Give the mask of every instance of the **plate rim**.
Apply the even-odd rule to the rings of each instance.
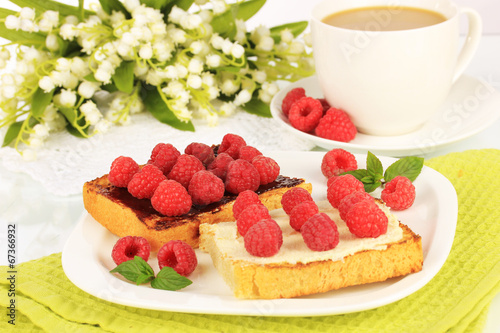
[[[65,273],[71,282],[80,289],[98,298],[114,303],[134,307],[154,310],[193,313],[228,315],[261,316],[281,316],[279,317],[334,315],[368,310],[392,303],[408,296],[425,286],[440,270],[447,258],[451,249],[455,233],[458,210],[457,196],[454,187],[442,174],[424,165],[425,176],[435,178],[447,194],[442,197],[451,206],[448,212],[439,211],[451,220],[446,223],[438,221],[438,226],[447,231],[437,238],[445,242],[439,244],[439,251],[432,250],[432,245],[436,246],[436,237],[433,237],[428,254],[424,253],[424,258],[433,255],[431,267],[425,264],[430,259],[424,260],[424,269],[420,272],[411,274],[388,283],[388,287],[376,288],[369,292],[380,293],[388,288],[396,290],[407,281],[417,280],[399,292],[373,299],[362,304],[348,304],[337,310],[327,307],[313,308],[305,306],[312,301],[318,303],[332,298],[321,296],[317,299],[305,298],[297,298],[270,300],[241,300],[234,297],[228,303],[234,307],[228,308],[215,306],[211,307],[198,307],[188,301],[184,305],[164,303],[160,305],[151,306],[147,300],[129,298],[137,293],[146,291],[134,288],[146,288],[155,292],[166,293],[174,298],[179,298],[187,299],[192,297],[209,300],[215,304],[228,302],[228,300],[220,300],[221,296],[211,295],[199,295],[195,293],[187,293],[181,290],[176,292],[160,290],[156,290],[146,286],[136,286],[109,273],[98,261],[97,254],[92,251],[87,252],[77,247],[83,245],[93,250],[97,246],[92,240],[86,240],[81,232],[89,219],[93,222],[93,228],[99,228],[103,234],[112,234],[98,223],[85,211],[65,244],[62,254],[62,266]],[[313,154],[318,158],[326,152],[312,152],[270,152],[266,156],[285,158],[305,154]],[[107,283],[106,287],[117,290],[124,289],[126,296],[116,297],[98,290],[102,283]],[[88,279],[89,272],[100,274],[97,278],[97,283]],[[397,160],[390,157],[379,156],[383,163]],[[355,154],[357,159],[367,156],[365,154]],[[290,305],[285,309],[279,308],[285,303]],[[80,254],[80,260],[75,260],[75,253]],[[273,309],[266,312],[266,308]],[[452,190],[454,195],[450,195]],[[367,285],[369,290],[371,285]]]
[[[335,141],[323,138],[295,129],[285,118],[281,110],[281,103],[287,92],[297,87],[310,86],[312,80],[313,84],[319,84],[316,74],[312,75],[288,84],[279,91],[272,99],[270,104],[271,116],[285,129],[290,133],[315,144],[317,146],[326,149],[341,148],[357,152],[360,152],[369,150],[376,153],[397,157],[407,155],[419,155],[426,154],[430,150],[434,151],[460,141],[468,138],[484,130],[490,126],[500,118],[500,113],[491,113],[487,120],[480,125],[466,132],[441,141],[432,140],[430,145],[421,146],[416,145],[412,146],[393,146],[389,147],[379,146],[372,146],[365,144]],[[473,76],[463,74],[451,88],[450,93],[460,80],[472,80],[479,83],[487,84],[492,91],[492,96],[500,107],[500,92],[493,88],[486,82],[482,82]],[[374,136],[365,134],[361,134],[368,138],[372,137],[383,138],[396,138],[418,133],[418,129],[417,131],[399,136]],[[472,112],[469,114],[473,117],[476,112]]]

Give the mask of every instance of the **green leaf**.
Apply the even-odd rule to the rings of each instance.
[[[194,0],[178,0],[173,3],[178,7],[186,11],[189,9],[194,2]]]
[[[357,179],[361,181],[366,177],[368,177],[368,171],[365,169],[356,169],[358,170],[353,170],[342,173],[340,175],[350,174],[354,176]]]
[[[154,8],[160,10],[161,10],[166,7],[169,3],[173,2],[175,0],[140,0],[141,4],[145,4],[148,7]]]
[[[403,176],[409,178],[413,182],[417,177],[420,173],[424,163],[424,159],[420,157],[410,156],[399,159],[386,169],[384,176],[384,181],[388,182],[393,179],[397,176]]]
[[[268,118],[272,117],[269,105],[260,100],[257,96],[253,96],[251,100],[245,104],[241,106],[246,112],[257,115],[259,116]]]
[[[65,117],[68,122],[66,128],[69,133],[74,136],[81,138],[85,138],[88,132],[88,127],[90,126],[85,124],[85,119],[82,118],[78,119],[79,115],[80,111],[79,111],[74,108],[60,107],[59,110]]]
[[[173,268],[167,266],[163,267],[154,280],[151,281],[151,287],[158,289],[174,291],[184,288],[192,284],[192,281],[185,277],[177,273]]]
[[[38,119],[42,116],[45,109],[50,103],[54,94],[55,89],[48,93],[45,93],[41,88],[37,88],[33,96],[31,111],[31,112],[33,116],[34,117]]]
[[[380,187],[382,183],[379,181],[377,181],[373,183],[363,183],[365,192],[369,193],[374,191],[376,188]]]
[[[246,21],[258,12],[263,5],[265,4],[266,0],[251,0],[243,2],[231,4],[229,9],[223,13],[214,17],[211,22],[211,24],[215,32],[225,37],[232,36],[236,33],[236,29],[235,20],[238,19]]]
[[[100,3],[103,9],[107,14],[111,15],[113,11],[122,12],[125,16],[128,19],[132,18],[130,14],[127,10],[123,4],[118,0],[99,0]]]
[[[61,17],[63,16],[74,15],[81,18],[81,13],[80,8],[75,6],[64,4],[60,2],[52,0],[42,0],[44,1],[36,0],[9,0],[10,2],[15,4],[21,7],[29,7],[34,9],[37,16],[46,11],[51,10],[58,11]],[[96,13],[92,11],[88,10],[84,10],[85,17]]]
[[[367,158],[367,168],[368,174],[374,178],[376,180],[380,180],[383,176],[384,171],[383,168],[381,161],[372,153],[368,151]]]
[[[184,122],[178,119],[173,112],[163,100],[160,95],[156,87],[149,85],[144,85],[141,90],[141,97],[146,107],[151,114],[158,120],[163,123],[171,126],[180,130],[189,131],[193,131],[194,133],[195,128],[191,121],[187,122]]]
[[[23,121],[19,121],[11,124],[8,129],[5,135],[3,142],[2,147],[8,146],[19,134],[23,123]]]
[[[134,61],[123,61],[120,66],[116,68],[115,72],[112,77],[112,80],[115,86],[119,90],[128,94],[131,94],[134,88]]]
[[[271,37],[274,39],[275,43],[279,43],[281,40],[281,36],[280,34],[282,30],[289,29],[296,38],[299,35],[306,29],[308,25],[308,21],[298,21],[300,22],[295,22],[281,25],[273,27],[270,29]]]
[[[9,29],[6,28],[4,23],[0,21],[0,36],[12,42],[16,43],[20,43],[27,46],[32,46],[39,47],[45,45],[46,36],[42,34],[38,33],[32,33],[26,32],[19,30],[18,31]],[[11,14],[15,14],[15,12],[6,9],[0,8],[0,18],[4,18]]]
[[[122,263],[109,272],[114,273],[118,273],[127,279],[131,281],[136,283],[137,285],[148,282],[154,279],[154,272],[150,265],[143,259],[139,256],[135,256],[133,260],[129,260]]]

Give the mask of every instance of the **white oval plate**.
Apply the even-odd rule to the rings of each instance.
[[[369,150],[375,154],[390,156],[400,156],[429,154],[447,145],[460,141],[480,132],[500,118],[500,94],[488,83],[469,76],[463,76],[454,84],[446,101],[436,114],[422,127],[418,130],[408,134],[395,136],[377,136],[358,133],[354,139],[347,143],[326,139],[300,131],[291,126],[287,118],[281,111],[282,100],[291,89],[298,87],[304,88],[307,95],[316,98],[322,98],[323,94],[316,76],[312,76],[293,83],[287,86],[275,95],[270,105],[272,116],[281,125],[292,133],[301,138],[312,142],[318,146],[329,150],[335,148],[343,148],[352,152],[365,153]]]
[[[417,195],[414,205],[409,209],[396,214],[399,219],[422,237],[424,260],[423,270],[404,277],[390,279],[384,282],[346,288],[325,293],[290,299],[264,300],[241,300],[234,297],[231,291],[213,266],[210,256],[196,249],[199,265],[190,277],[194,283],[182,290],[174,292],[154,289],[147,285],[138,286],[117,276],[108,272],[116,266],[111,258],[112,247],[119,238],[103,227],[88,214],[84,215],[67,241],[62,254],[62,265],[67,276],[77,287],[90,294],[101,299],[119,304],[148,309],[196,313],[267,316],[309,316],[347,313],[371,309],[397,301],[415,292],[431,280],[443,265],[450,251],[454,237],[458,210],[456,193],[452,185],[443,175],[425,166],[415,183]],[[313,196],[315,200],[326,200],[326,181],[319,168],[325,152],[278,152],[267,154],[279,163],[283,175],[304,178],[313,185]],[[366,155],[356,155],[360,169],[365,166]],[[381,156],[381,160],[385,168],[396,160]],[[157,273],[158,267],[155,254],[148,261]]]

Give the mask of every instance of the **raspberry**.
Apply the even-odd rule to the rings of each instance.
[[[238,219],[238,218],[242,211],[246,209],[249,205],[261,203],[258,194],[255,192],[250,190],[246,190],[244,191],[239,193],[233,204],[232,208],[234,219]]]
[[[270,219],[271,217],[269,212],[266,206],[259,202],[259,203],[249,205],[240,213],[236,221],[238,232],[244,237],[250,227],[261,220],[266,219]]]
[[[281,204],[283,209],[287,215],[290,215],[294,207],[299,204],[306,201],[311,201],[313,200],[310,193],[306,190],[300,187],[296,187],[291,189],[284,193],[281,199]]]
[[[110,170],[108,177],[109,182],[113,185],[119,187],[126,187],[132,178],[134,174],[138,172],[140,169],[139,165],[130,157],[120,156],[113,161],[111,165]]]
[[[314,251],[326,251],[335,248],[339,242],[339,233],[336,225],[326,213],[318,213],[309,218],[303,225],[300,230],[305,243],[308,248]]]
[[[273,219],[265,219],[251,226],[244,237],[244,244],[246,249],[251,255],[261,257],[270,257],[278,253],[283,243],[283,238],[282,231],[278,224]]]
[[[218,177],[225,181],[227,172],[228,165],[234,160],[231,156],[226,153],[222,153],[218,154],[214,161],[209,165],[207,169]]]
[[[345,221],[351,233],[358,237],[363,238],[371,237],[375,238],[387,232],[388,219],[386,215],[374,201],[364,200],[353,205],[347,214]]]
[[[218,151],[219,154],[224,152],[230,155],[233,159],[237,159],[238,157],[239,152],[240,148],[246,145],[246,142],[241,136],[234,134],[229,133],[224,136],[220,145]]]
[[[230,163],[228,167],[225,183],[226,190],[231,193],[238,194],[243,191],[248,190],[256,191],[260,185],[260,176],[256,168],[249,162],[245,160],[239,159]]]
[[[147,261],[149,258],[151,248],[149,242],[145,238],[137,236],[127,236],[119,239],[114,246],[112,250],[112,258],[114,262],[118,265],[126,261],[134,259],[135,256],[138,256]]]
[[[320,120],[315,130],[315,134],[320,137],[332,140],[343,142],[349,142],[354,139],[357,133],[357,130],[347,114],[343,111],[339,109],[330,108],[326,113]]]
[[[150,199],[158,186],[166,178],[162,171],[157,167],[151,164],[147,164],[138,172],[134,175],[128,184],[127,188],[130,194],[135,197],[139,199],[143,199],[145,198]]]
[[[357,191],[364,190],[363,183],[350,174],[335,177],[333,181],[331,181],[327,189],[327,198],[330,203],[334,208],[338,208],[341,200],[346,196],[352,193]]]
[[[312,216],[318,213],[319,211],[317,204],[313,201],[305,201],[294,207],[289,216],[289,222],[291,227],[297,231],[300,231],[304,223]]]
[[[192,200],[185,187],[173,180],[163,180],[158,187],[151,199],[151,203],[154,209],[160,213],[167,216],[180,216],[189,212],[192,205]]]
[[[252,165],[256,168],[259,174],[260,178],[260,185],[268,184],[274,181],[279,176],[280,168],[276,161],[269,157],[264,156],[260,155],[255,157],[252,161]]]
[[[395,210],[404,210],[412,206],[416,196],[415,188],[411,181],[407,177],[401,176],[397,176],[385,185],[385,187],[381,193],[381,198],[386,204],[386,205]]]
[[[213,150],[210,146],[206,145],[207,144],[193,142],[193,143],[189,144],[185,149],[185,154],[192,155],[199,159],[202,163],[204,166],[208,166],[211,162],[212,163],[215,158]]]
[[[289,112],[293,104],[297,101],[304,97],[306,97],[305,91],[304,89],[299,87],[300,88],[295,88],[289,91],[284,98],[282,102],[282,111],[287,117],[289,114]]]
[[[196,254],[192,247],[186,243],[180,240],[171,240],[163,245],[159,250],[157,254],[158,261],[160,270],[165,266],[172,267],[177,273],[181,275],[186,276],[190,275],[196,268],[198,263],[197,259]]]
[[[337,148],[339,149],[333,149],[327,152],[322,159],[321,170],[324,176],[328,178],[333,176],[337,176],[342,173],[348,171],[355,170],[358,168],[356,159],[354,155],[347,151],[343,149]]]
[[[323,115],[323,109],[321,103],[317,100],[311,97],[304,97],[293,104],[288,115],[290,123],[293,127],[301,131],[305,132],[309,132],[313,130],[318,124],[320,120]]]
[[[149,158],[148,164],[152,164],[156,166],[166,175],[168,174],[180,155],[180,153],[172,144],[159,143],[153,148],[150,159]]]
[[[323,108],[323,114],[325,114],[331,107],[327,100],[323,98],[322,99],[318,99],[320,102]]]
[[[205,169],[201,161],[197,158],[191,155],[184,154],[179,156],[176,163],[172,168],[167,177],[178,182],[186,188],[187,188],[191,179],[195,173],[201,170]]]
[[[205,205],[219,201],[223,197],[225,190],[224,184],[222,180],[210,172],[205,170],[201,170],[194,174],[188,186],[188,192],[192,198],[192,202],[197,205]]]
[[[248,145],[240,148],[238,156],[239,159],[244,159],[250,162],[254,159],[253,158],[262,154],[259,150],[252,146],[248,146]]]
[[[350,194],[344,197],[340,202],[338,207],[340,218],[345,221],[348,212],[353,205],[361,201],[368,200],[373,200],[373,197],[363,190],[364,191],[357,191]]]

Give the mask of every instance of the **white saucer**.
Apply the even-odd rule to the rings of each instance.
[[[318,146],[329,150],[335,148],[343,148],[352,152],[366,153],[367,150],[375,154],[393,156],[421,155],[431,153],[445,146],[467,138],[483,130],[495,122],[500,116],[500,93],[485,81],[468,76],[462,76],[453,86],[447,99],[438,112],[420,129],[408,134],[396,136],[375,136],[358,133],[353,141],[347,143],[325,139],[298,130],[292,127],[287,118],[281,111],[282,100],[291,89],[298,87],[305,88],[306,95],[316,98],[322,98],[322,91],[315,75],[292,83],[275,95],[271,103],[271,111],[273,118],[288,130],[303,139],[311,141]]]

